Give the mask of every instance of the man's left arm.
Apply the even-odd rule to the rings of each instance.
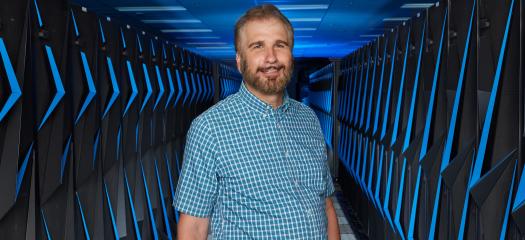
[[[335,209],[333,204],[332,197],[334,195],[335,189],[328,165],[327,163],[325,166],[325,177],[326,181],[325,190],[325,208],[327,220],[327,230],[328,240],[340,240],[340,234],[338,220]]]
[[[339,227],[338,221],[336,213],[331,197],[327,197],[325,201],[326,202],[326,206],[327,226],[328,240],[340,240],[340,236]]]

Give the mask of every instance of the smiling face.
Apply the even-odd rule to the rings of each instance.
[[[293,71],[293,60],[291,52],[293,37],[282,22],[274,18],[258,19],[247,22],[242,28],[240,32],[239,50],[236,56],[237,67],[242,74],[248,88],[264,95],[281,95],[290,79]]]

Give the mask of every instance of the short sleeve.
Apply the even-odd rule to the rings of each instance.
[[[192,123],[188,132],[184,152],[182,172],[178,182],[174,203],[176,209],[182,213],[197,217],[209,217],[211,214],[216,201],[218,188],[218,182],[216,172],[217,144],[207,122],[202,118],[198,117]]]
[[[325,197],[329,197],[332,196],[335,191],[334,185],[333,182],[328,164],[326,164],[326,175],[325,173],[326,179],[325,191],[324,195]]]

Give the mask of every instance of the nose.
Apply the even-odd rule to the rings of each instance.
[[[275,53],[275,52],[274,48],[270,47],[271,48],[267,48],[266,52],[266,56],[265,61],[268,63],[275,63],[277,60]]]

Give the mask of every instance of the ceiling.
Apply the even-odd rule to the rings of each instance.
[[[293,52],[296,58],[324,57],[329,58],[340,58],[372,40],[387,29],[400,23],[406,18],[411,17],[423,10],[437,0],[418,0],[145,0],[141,1],[133,0],[73,0],[78,4],[101,15],[116,18],[125,23],[155,32],[182,47],[207,57],[220,60],[233,60],[236,54],[233,45],[233,28],[237,19],[248,9],[256,5],[266,3],[275,4],[290,19],[295,30],[295,44]]]

